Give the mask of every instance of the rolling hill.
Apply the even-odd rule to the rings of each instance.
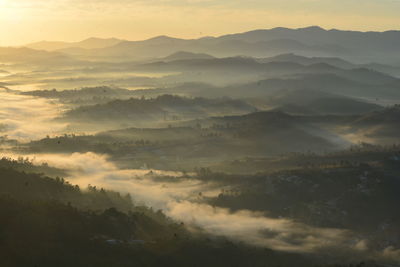
[[[103,104],[80,107],[66,112],[62,119],[69,121],[83,121],[90,124],[98,124],[104,122],[115,124],[127,123],[131,125],[153,125],[159,123],[167,124],[176,121],[208,117],[212,115],[233,114],[243,114],[255,111],[254,107],[241,100],[223,99],[187,98],[170,95],[162,95],[155,98],[147,99],[137,99],[133,98],[126,100],[116,100]]]
[[[28,44],[27,43],[26,47],[34,49],[39,50],[53,51],[66,49],[70,48],[93,49],[103,48],[116,45],[124,40],[113,38],[96,38],[92,37],[79,42],[58,42],[44,41]]]

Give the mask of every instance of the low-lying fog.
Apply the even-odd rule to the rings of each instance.
[[[179,222],[183,222],[189,229],[196,231],[200,228],[210,234],[217,236],[223,236],[232,240],[282,251],[314,253],[333,248],[354,255],[368,251],[368,241],[345,229],[319,228],[285,218],[272,218],[266,213],[243,210],[233,212],[228,209],[207,204],[206,198],[218,196],[221,190],[230,189],[228,184],[198,180],[197,175],[164,170],[134,169],[122,169],[106,155],[102,155],[90,152],[86,153],[54,154],[20,154],[14,151],[6,150],[10,147],[3,147],[2,155],[13,158],[28,157],[36,164],[48,163],[50,166],[66,170],[68,174],[67,180],[84,188],[89,184],[124,193],[130,193],[136,203],[145,205],[161,210],[167,215]],[[68,107],[54,99],[37,98],[3,90],[0,95],[0,136],[22,143],[68,133],[68,124],[53,120],[60,116]],[[96,75],[85,79],[60,77],[45,81],[45,87],[40,82],[42,78],[35,77],[39,83],[23,83],[12,85],[18,79],[0,73],[2,80],[11,83],[7,88],[22,91],[55,87],[62,90],[75,85],[91,85],[97,80],[96,85],[100,84]],[[314,136],[328,139],[339,148],[345,148],[361,140],[362,136],[357,136],[326,128],[308,132]],[[400,258],[400,251],[389,246],[376,254],[381,257]],[[125,83],[121,77],[109,75],[103,83],[114,81],[117,85],[129,85],[127,89],[147,88],[133,85],[129,82]],[[163,78],[170,74],[137,73],[130,78],[142,77],[147,78]]]
[[[212,234],[225,236],[240,241],[286,251],[297,251],[308,252],[315,251],[323,247],[328,247],[340,244],[352,245],[349,239],[350,233],[343,230],[315,228],[286,219],[276,219],[270,218],[264,214],[251,212],[245,210],[232,213],[227,209],[210,206],[202,201],[204,197],[215,196],[228,187],[223,185],[201,181],[194,178],[187,178],[183,173],[158,170],[120,169],[113,163],[109,161],[106,155],[99,155],[94,153],[52,154],[34,154],[22,155],[11,152],[2,152],[3,156],[14,158],[21,156],[33,159],[35,164],[47,163],[51,166],[67,170],[70,176],[66,177],[71,183],[79,185],[84,188],[89,184],[131,194],[135,201],[162,210],[169,216],[188,225],[199,227]],[[25,141],[39,139],[49,135],[55,135],[63,132],[68,125],[52,121],[65,109],[62,105],[54,101],[11,93],[1,92],[0,115],[1,134],[20,141]],[[163,180],[165,176],[173,178]]]
[[[120,86],[130,90],[154,88],[156,85],[161,86],[166,82],[172,81],[181,73],[175,72],[141,72],[125,70],[117,71],[103,71],[88,69],[45,70],[29,71],[17,71],[13,72],[7,71],[2,72],[0,67],[0,83],[5,83],[9,89],[20,91],[47,90],[55,88],[59,90],[75,88],[105,85]]]
[[[228,209],[217,207],[204,203],[204,198],[216,196],[224,189],[229,189],[229,185],[223,185],[211,182],[200,181],[190,174],[169,171],[136,169],[120,169],[113,163],[109,161],[107,156],[88,152],[90,153],[20,155],[13,153],[2,153],[5,157],[16,158],[23,156],[32,159],[34,164],[47,163],[52,166],[66,170],[70,174],[66,178],[73,184],[78,184],[82,189],[89,185],[94,185],[124,193],[129,193],[136,204],[143,204],[161,210],[168,216],[179,222],[183,222],[188,228],[194,231],[201,229],[212,235],[225,237],[232,240],[258,246],[266,247],[281,251],[309,253],[320,253],[328,249],[334,249],[353,256],[368,251],[368,240],[359,238],[351,232],[343,229],[319,228],[300,223],[284,218],[271,218],[265,213],[242,210],[233,212]],[[377,257],[396,258],[400,257],[400,251],[387,247],[384,251],[375,252]]]
[[[325,247],[330,247],[339,245],[356,246],[355,240],[350,239],[351,233],[344,230],[312,227],[283,218],[279,219],[270,218],[264,214],[244,210],[232,213],[228,209],[215,207],[202,203],[202,197],[216,196],[222,188],[229,188],[217,184],[200,181],[195,178],[190,178],[179,172],[164,171],[158,170],[119,169],[107,159],[107,156],[90,153],[74,153],[72,154],[51,154],[23,155],[32,159],[35,164],[47,163],[51,166],[67,170],[71,175],[67,178],[71,183],[80,185],[83,189],[89,184],[125,193],[130,193],[136,203],[148,205],[156,209],[161,209],[167,215],[190,226],[199,227],[211,234],[224,236],[239,241],[284,251],[313,252]],[[21,155],[5,154],[6,157],[17,158]]]
[[[52,101],[41,98],[37,98],[29,96],[24,96],[12,93],[5,92],[0,90],[0,133],[2,136],[6,136],[10,139],[16,139],[22,141],[27,141],[42,138],[48,135],[53,135],[61,133],[65,129],[66,124],[53,122],[52,119],[56,117],[63,112],[64,109],[62,105],[53,100]]]

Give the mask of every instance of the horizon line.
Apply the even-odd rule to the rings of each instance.
[[[82,39],[75,40],[50,40],[48,39],[26,43],[21,45],[14,45],[2,46],[5,47],[27,47],[25,46],[46,42],[74,43],[86,41],[92,39],[100,39],[104,40],[111,39],[116,39],[122,42],[137,42],[146,41],[162,37],[167,38],[183,40],[197,40],[205,38],[218,38],[237,34],[241,34],[260,31],[268,31],[281,29],[284,30],[297,30],[314,29],[318,29],[329,32],[330,31],[355,32],[366,33],[379,33],[400,32],[400,28],[399,30],[391,29],[393,30],[381,30],[383,31],[375,30],[354,30],[348,29],[330,28],[326,28],[316,25],[312,25],[308,26],[296,28],[294,27],[284,27],[280,26],[269,28],[257,28],[257,29],[238,32],[235,32],[218,35],[205,35],[201,37],[195,38],[184,38],[172,36],[165,34],[156,35],[152,37],[145,39],[136,39],[138,40],[119,38],[114,36],[106,37],[101,37],[93,36]]]

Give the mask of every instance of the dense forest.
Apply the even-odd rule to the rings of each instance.
[[[160,211],[154,211],[148,208],[134,205],[129,195],[123,196],[118,193],[91,186],[84,190],[67,182],[61,178],[54,179],[32,172],[18,171],[10,167],[0,167],[0,178],[0,217],[2,222],[0,234],[1,266],[58,266],[172,266],[242,266],[249,263],[253,266],[265,266],[265,264],[276,266],[290,266],[294,263],[298,266],[308,266],[316,261],[295,254],[277,253],[270,250],[252,247],[199,233],[195,234],[190,233],[184,228],[183,223],[179,224],[170,220]],[[18,168],[26,168],[26,163],[8,162]]]

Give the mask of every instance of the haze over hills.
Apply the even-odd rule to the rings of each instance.
[[[231,56],[242,55],[262,57],[285,53],[294,53],[302,55],[337,56],[363,63],[375,61],[382,63],[400,64],[400,58],[390,55],[399,53],[400,39],[400,32],[396,31],[376,32],[364,32],[337,30],[326,30],[316,26],[296,29],[278,28],[251,31],[242,33],[225,35],[221,36],[195,39],[183,39],[161,36],[141,41],[127,41],[114,38],[107,39],[95,38],[90,38],[80,42],[71,43],[59,42],[41,42],[27,45],[27,47],[52,51],[59,50],[68,54],[83,56],[91,58],[105,58],[123,60],[129,58],[134,59],[157,58],[181,51],[196,53],[208,53],[219,56]]]
[[[23,48],[16,48],[8,47],[6,48],[0,48],[0,59],[4,62],[33,62],[41,60],[45,61],[52,60],[63,60],[69,57],[60,53],[52,52],[48,52],[27,48],[21,47]]]
[[[400,159],[400,31],[368,32],[329,30],[314,26],[295,29],[277,28],[195,39],[181,39],[163,35],[140,41],[116,39],[89,38],[80,42],[40,42],[21,47],[0,47],[0,266],[32,266],[50,267],[91,266],[154,266],[327,267],[391,267],[400,264],[400,219],[398,215]],[[211,3],[195,3],[203,7]]]
[[[103,47],[93,51],[85,51],[85,54],[93,56],[97,53],[107,57],[115,57],[120,58],[128,56],[136,58],[157,57],[166,56],[175,52],[182,51],[201,53],[210,53],[214,55],[223,56],[245,55],[261,57],[274,54],[291,52],[305,55],[318,54],[321,56],[340,56],[351,59],[355,59],[361,62],[362,57],[364,63],[375,61],[379,58],[382,62],[399,62],[399,58],[393,58],[388,54],[398,52],[400,41],[400,33],[396,31],[378,32],[364,32],[333,30],[326,30],[319,27],[308,27],[299,29],[277,28],[266,30],[258,30],[237,34],[233,34],[210,38],[204,38],[189,40],[161,36],[142,41],[123,41],[107,47]],[[368,44],[361,47],[360,44]],[[374,54],[378,56],[373,57]]]
[[[44,41],[28,44],[27,43],[26,47],[39,50],[54,51],[59,50],[63,50],[69,48],[93,49],[99,48],[103,48],[116,45],[124,40],[113,38],[103,39],[105,38],[98,38],[92,37],[79,42],[60,42]]]
[[[321,63],[330,64],[328,65],[334,66],[339,68],[348,69],[356,68],[358,66],[354,64],[339,58],[331,57],[307,57],[298,55],[291,53],[287,53],[289,54],[282,54],[272,57],[263,59],[259,59],[258,61],[263,63],[274,62],[292,62],[304,65],[311,65]]]
[[[90,106],[79,107],[66,113],[61,119],[69,121],[84,122],[88,124],[98,124],[100,121],[105,129],[107,124],[119,125],[123,124],[128,125],[134,125],[143,127],[147,127],[160,124],[165,126],[167,124],[176,121],[187,120],[223,114],[246,114],[257,109],[241,100],[221,99],[187,98],[170,95],[161,95],[156,98],[148,99],[137,99],[131,98],[127,100],[117,100],[102,104]]]
[[[194,53],[183,51],[179,51],[177,52],[172,54],[166,57],[160,59],[160,61],[174,61],[181,60],[200,59],[213,59],[214,57],[210,55],[202,53]]]

